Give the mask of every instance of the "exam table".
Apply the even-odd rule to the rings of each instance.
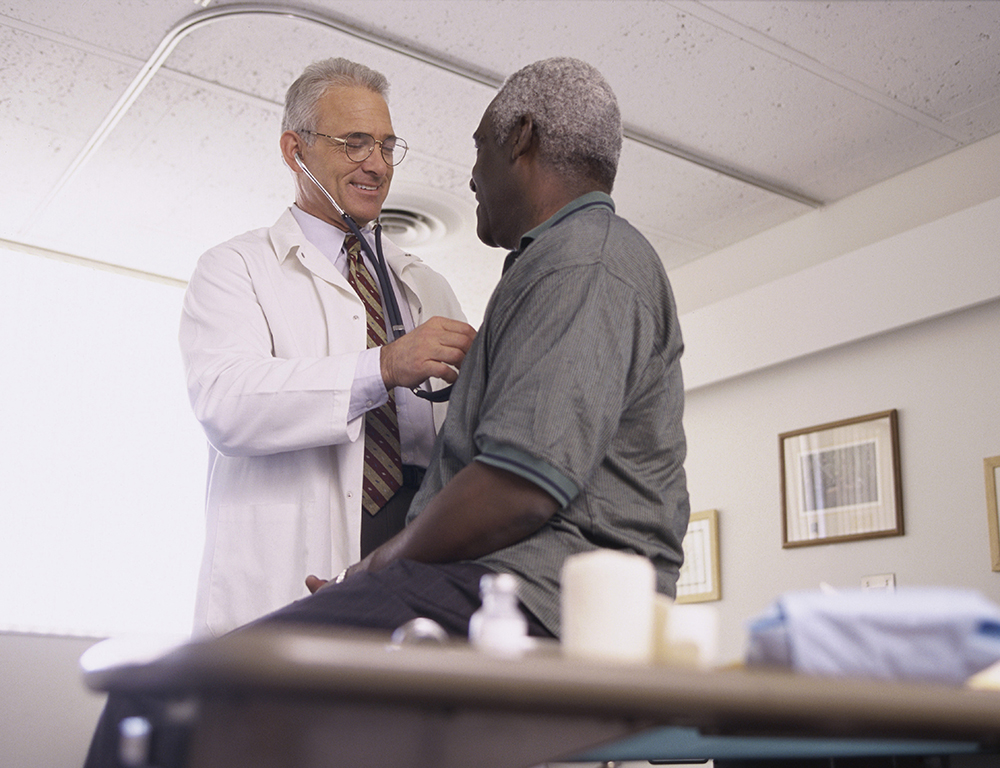
[[[80,659],[86,684],[96,691],[161,694],[189,704],[192,733],[189,768],[309,768],[382,766],[409,768],[524,768],[550,762],[698,762],[714,758],[716,765],[977,766],[1000,764],[1000,693],[934,685],[804,677],[785,673],[737,669],[702,671],[687,668],[581,662],[562,657],[557,644],[545,645],[520,660],[489,656],[463,643],[396,645],[379,635],[283,626],[246,629],[218,639],[186,644],[162,655],[137,661],[118,654],[114,641],[98,644]]]

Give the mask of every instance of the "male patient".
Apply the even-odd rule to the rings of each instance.
[[[680,367],[682,344],[673,297],[662,264],[647,240],[616,214],[610,197],[622,141],[620,113],[613,92],[598,71],[580,61],[561,58],[537,62],[510,76],[487,109],[474,136],[477,153],[471,184],[477,199],[478,235],[485,243],[510,250],[502,277],[487,307],[484,322],[464,361],[429,469],[402,531],[330,582],[309,578],[314,594],[261,619],[256,624],[303,623],[391,630],[417,616],[433,618],[452,635],[463,636],[479,603],[479,581],[484,574],[503,571],[518,576],[522,603],[532,636],[559,637],[559,574],[566,556],[603,548],[639,553],[654,563],[660,592],[674,595],[689,510],[684,470],[683,391]],[[147,702],[124,703],[112,695],[87,765],[113,765],[113,731],[122,713],[156,713]]]

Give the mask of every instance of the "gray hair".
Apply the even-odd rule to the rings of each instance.
[[[562,172],[572,176],[584,176],[611,188],[615,179],[622,143],[622,122],[616,98],[605,78],[591,65],[576,59],[559,57],[543,60],[529,65],[508,77],[490,107],[491,128],[501,144],[507,140],[519,118],[530,113],[538,132],[540,157]]]
[[[318,104],[329,88],[341,86],[366,88],[387,100],[389,87],[388,82],[384,75],[364,65],[341,58],[331,58],[311,63],[292,84],[286,94],[281,131],[311,131],[316,129],[318,121]],[[316,138],[306,133],[302,138],[310,146]]]

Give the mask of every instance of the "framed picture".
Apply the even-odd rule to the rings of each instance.
[[[787,548],[903,534],[903,521],[897,411],[891,410],[785,433],[779,435],[782,482],[782,515],[783,547]]]
[[[684,562],[681,568],[677,584],[676,603],[706,602],[721,599],[718,523],[718,510],[709,510],[691,514],[686,534],[683,540]]]
[[[998,497],[1000,497],[1000,455],[984,459],[985,480],[991,554],[993,571],[1000,571],[1000,517],[998,517]]]

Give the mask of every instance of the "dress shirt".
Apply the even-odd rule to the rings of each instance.
[[[426,467],[429,463],[435,436],[432,408],[429,402],[417,397],[407,388],[397,387],[395,391],[403,464]],[[352,387],[349,414],[350,419],[363,417],[366,412],[384,404],[389,397],[381,375],[380,360],[381,348],[369,348],[359,355]],[[291,211],[306,237],[346,278],[348,273],[348,257],[343,245],[348,233],[292,205]],[[397,301],[405,331],[410,332],[414,326],[408,303],[402,293],[395,275],[389,270],[390,279]],[[374,251],[374,234],[370,224],[361,229],[363,235]],[[366,265],[373,277],[378,274],[363,248],[362,253]],[[383,298],[383,314],[388,318]]]

